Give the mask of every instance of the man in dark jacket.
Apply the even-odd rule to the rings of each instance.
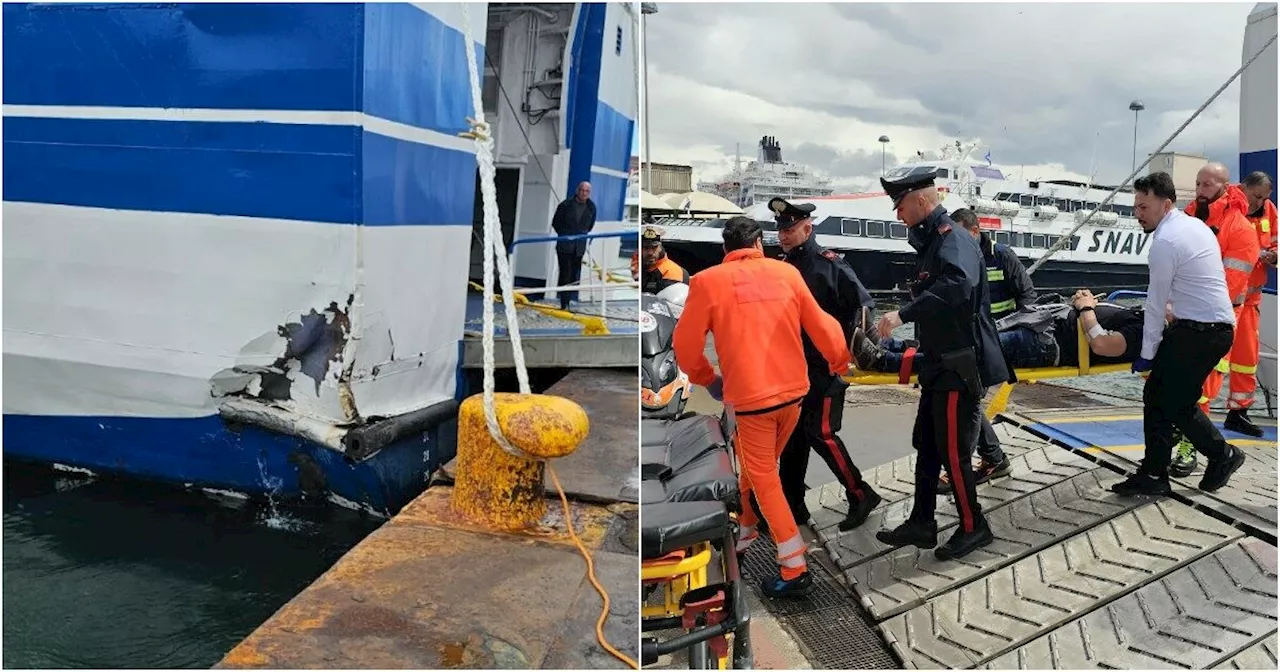
[[[551,225],[556,234],[561,237],[592,233],[596,219],[596,205],[590,198],[592,185],[585,181],[578,185],[575,196],[560,203],[554,214]],[[587,241],[582,239],[557,241],[556,248],[558,267],[557,287],[580,283],[582,261],[587,249]],[[577,291],[557,290],[562,310],[568,310],[570,303],[579,300]]]
[[[921,394],[912,440],[917,452],[914,507],[907,521],[895,529],[878,531],[877,540],[894,547],[913,545],[925,549],[937,546],[936,497],[939,469],[945,469],[953,486],[959,521],[955,534],[934,553],[941,560],[959,558],[994,541],[978,502],[970,458],[979,426],[980,404],[985,388],[1013,379],[1001,352],[996,328],[991,316],[982,255],[975,238],[958,230],[940,203],[932,172],[881,183],[892,200],[899,220],[909,227],[908,240],[917,253],[910,303],[881,317],[876,327],[883,339],[904,322],[913,322],[921,354],[916,363]]]
[[[840,376],[833,376],[824,357],[806,334],[802,334],[810,387],[802,405],[800,420],[780,458],[779,471],[784,493],[796,520],[802,524],[810,518],[805,501],[805,480],[810,450],[816,451],[845,488],[849,508],[845,520],[838,525],[842,531],[857,528],[882,499],[864,480],[839,435],[848,383]],[[820,307],[840,323],[846,339],[851,339],[857,328],[866,328],[874,301],[847,262],[837,254],[820,246],[813,235],[812,214],[816,208],[813,204],[793,205],[780,197],[769,202],[786,262],[797,269]]]
[[[961,208],[951,213],[951,218],[977,239],[983,255],[988,288],[991,317],[995,322],[1037,302],[1037,293],[1030,277],[1018,256],[1009,246],[997,243],[981,230],[978,216],[969,208]],[[1000,445],[998,436],[985,414],[980,414],[980,428],[977,444],[977,452],[980,459],[975,469],[975,484],[981,484],[994,477],[1003,477],[1010,473],[1011,467]],[[948,476],[942,474],[939,481],[939,491],[950,491],[951,485]]]

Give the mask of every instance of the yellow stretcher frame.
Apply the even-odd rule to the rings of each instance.
[[[680,605],[680,599],[685,593],[708,585],[708,569],[712,556],[712,548],[709,542],[700,542],[691,547],[692,553],[687,557],[675,562],[662,559],[643,561],[641,581],[648,582],[662,581],[664,600],[662,605],[644,605],[642,609],[642,618],[681,616],[683,610]]]
[[[1034,383],[1046,380],[1087,376],[1129,371],[1132,365],[1123,363],[1095,365],[1090,364],[1090,349],[1081,321],[1077,320],[1078,341],[1077,343],[1078,367],[1050,367],[1027,369],[1014,369],[1019,383]],[[878,372],[857,371],[844,377],[848,383],[861,385],[880,385],[901,384],[898,375]],[[986,418],[990,420],[1005,410],[1014,385],[1005,381],[985,409]],[[909,383],[916,383],[917,376],[911,375]]]

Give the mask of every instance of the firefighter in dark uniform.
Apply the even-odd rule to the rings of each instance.
[[[840,523],[840,530],[853,529],[862,523],[881,500],[854,464],[843,441],[837,434],[841,427],[845,394],[849,384],[840,376],[831,375],[826,361],[807,335],[802,334],[811,388],[803,401],[800,420],[780,458],[779,471],[784,493],[796,520],[802,525],[811,518],[805,503],[805,478],[811,448],[819,454],[844,487],[850,507],[845,520]],[[820,307],[840,323],[847,342],[856,328],[866,328],[874,302],[848,263],[837,254],[820,246],[814,237],[812,218],[814,204],[794,205],[780,198],[773,198],[768,205],[774,215],[784,260],[798,270]]]
[[[916,454],[914,507],[907,521],[895,529],[878,531],[877,540],[894,547],[912,545],[925,549],[937,547],[936,492],[939,469],[945,469],[952,484],[960,522],[954,535],[934,552],[939,560],[959,558],[994,540],[976,497],[971,455],[979,427],[980,405],[986,387],[1013,379],[1001,352],[995,323],[991,318],[983,256],[975,238],[957,227],[940,204],[933,172],[880,183],[892,200],[898,219],[909,227],[908,240],[917,253],[909,303],[881,317],[877,325],[880,337],[888,337],[892,330],[905,322],[915,323],[915,336],[925,357],[915,363],[921,393],[912,439]]]
[[[641,248],[632,258],[631,266],[633,278],[640,281],[642,293],[656,294],[671,285],[679,283],[689,284],[689,275],[687,271],[670,259],[666,254],[661,242],[662,228],[650,225],[643,226],[641,238]]]

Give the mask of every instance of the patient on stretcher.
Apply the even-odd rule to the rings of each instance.
[[[1098,323],[1106,333],[1098,333],[1089,339],[1091,365],[1133,362],[1140,354],[1144,312],[1141,306],[1132,308],[1109,303],[1100,303],[1085,289],[1073,296],[1073,302],[1030,306],[997,321],[1000,345],[1008,364],[1016,369],[1078,366],[1079,308],[1092,307]],[[860,330],[855,330],[851,350],[856,359],[858,368],[864,371],[900,373],[913,343],[888,338],[876,344]]]

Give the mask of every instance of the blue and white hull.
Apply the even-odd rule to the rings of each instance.
[[[4,456],[190,485],[288,497],[305,494],[390,514],[422,490],[432,470],[451,458],[465,309],[476,169],[473,143],[459,137],[473,114],[462,14],[467,11],[483,69],[486,3],[371,4],[4,5]]]

